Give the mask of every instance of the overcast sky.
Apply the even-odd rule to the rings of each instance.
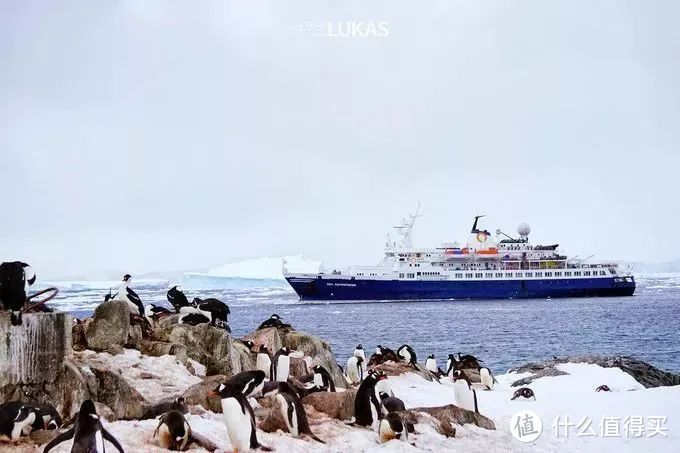
[[[209,267],[245,258],[301,253],[335,264],[372,264],[381,258],[385,233],[421,201],[423,214],[414,236],[416,246],[466,239],[474,214],[487,214],[483,227],[514,232],[519,222],[529,222],[534,242],[559,243],[567,254],[609,259],[661,261],[679,257],[680,200],[680,3],[673,1],[431,1],[171,1],[167,0],[51,1],[0,1],[0,160],[2,192],[0,260],[21,259],[34,265],[39,277],[72,278]],[[388,36],[333,37],[348,22],[385,26]]]

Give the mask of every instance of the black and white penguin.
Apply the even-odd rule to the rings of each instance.
[[[37,416],[36,410],[33,406],[21,404],[15,404],[18,402],[11,402],[0,405],[0,436],[5,436],[15,442],[25,432],[30,433],[31,427],[36,420]]]
[[[194,298],[193,306],[199,309],[201,312],[210,314],[211,321],[211,325],[219,327],[229,331],[228,316],[230,312],[228,305],[215,298],[199,299],[201,298]]]
[[[346,376],[352,385],[353,384],[360,383],[364,378],[364,359],[359,356],[353,356],[348,359],[346,366]]]
[[[336,392],[335,384],[330,374],[322,365],[317,365],[312,368],[314,374],[313,381],[315,385],[330,392]]]
[[[158,425],[153,434],[153,439],[159,434],[159,445],[164,448],[174,451],[184,451],[190,442],[191,436],[191,428],[182,412],[172,410],[165,413],[160,417]]]
[[[2,410],[14,410],[19,411],[22,406],[28,406],[35,414],[35,419],[33,423],[24,427],[22,433],[29,436],[32,431],[45,430],[52,430],[60,428],[62,425],[62,421],[61,417],[55,408],[48,404],[30,403],[19,401],[11,401],[1,405]]]
[[[381,414],[385,415],[391,412],[400,411],[406,410],[404,402],[400,399],[396,397],[390,395],[385,392],[380,392],[379,397],[381,404]]]
[[[176,313],[178,313],[182,307],[186,307],[191,305],[188,300],[186,296],[182,291],[178,289],[178,284],[169,289],[166,295],[168,301],[174,308]]]
[[[527,387],[522,387],[517,390],[514,393],[511,399],[512,400],[517,400],[515,399],[524,400],[531,400],[535,401],[536,399],[535,394],[533,390]]]
[[[297,437],[301,435],[306,435],[319,442],[325,443],[313,434],[310,428],[306,412],[299,396],[292,386],[285,382],[279,382],[278,387],[278,392],[276,396],[281,412],[281,414],[287,426],[289,432],[293,437]]]
[[[389,383],[387,374],[384,371],[380,370],[374,373],[377,379],[377,382],[375,388],[377,397],[382,391],[392,397],[395,395],[394,394]]]
[[[406,425],[399,414],[394,412],[390,412],[380,421],[378,429],[379,442],[384,443],[394,439],[408,441],[408,430]]]
[[[394,351],[389,348],[378,345],[376,348],[376,352],[370,358],[368,364],[368,368],[390,361],[398,362],[400,359]]]
[[[140,419],[140,420],[151,419],[170,411],[177,411],[186,414],[189,412],[185,397],[180,396],[175,398],[164,400],[158,403],[146,407],[144,412]]]
[[[246,452],[252,449],[260,449],[264,451],[271,451],[271,449],[260,444],[257,438],[255,419],[254,412],[247,399],[240,390],[227,383],[222,383],[214,391],[209,393],[209,395],[219,395],[221,399],[221,404],[223,416],[230,441],[234,450],[240,452]]]
[[[260,345],[260,347],[256,357],[256,369],[264,372],[267,379],[271,379],[270,374],[272,361],[268,349],[265,345]]]
[[[117,300],[126,301],[129,307],[130,313],[134,315],[138,315],[144,317],[145,313],[144,305],[136,292],[129,287],[132,278],[128,273],[123,276],[119,290],[112,300]]]
[[[596,392],[609,392],[611,391],[608,385],[600,385],[600,386],[596,388]]]
[[[453,373],[458,369],[457,364],[458,366],[458,361],[455,356],[454,354],[449,354],[448,357],[446,364],[446,376],[450,378],[451,379],[453,379]]]
[[[161,306],[157,306],[154,304],[148,304],[145,310],[146,312],[145,314],[148,319],[157,319],[163,316],[172,314],[172,312],[166,308]]]
[[[369,427],[375,430],[378,426],[380,414],[381,413],[380,404],[375,391],[376,384],[378,381],[376,374],[369,372],[366,377],[361,383],[357,391],[355,398],[354,423],[360,426]]]
[[[282,347],[279,351],[278,350],[272,359],[270,374],[270,378],[272,381],[287,382],[290,372],[290,349],[286,347]]]
[[[430,354],[427,359],[425,363],[425,368],[429,371],[435,374],[438,374],[439,372],[438,366],[434,354]]]
[[[482,386],[485,390],[492,390],[495,382],[497,382],[490,369],[482,366],[479,370],[480,381]]]
[[[468,378],[464,376],[460,370],[456,370],[453,374],[454,390],[454,396],[456,401],[456,405],[461,408],[479,413],[478,406],[476,392],[472,387]]]
[[[416,354],[412,347],[406,344],[404,344],[398,348],[397,352],[397,356],[402,360],[406,362],[415,367],[417,363],[417,359]]]
[[[362,358],[365,363],[366,360],[365,352],[362,345],[362,344],[358,344],[353,352],[353,356]]]
[[[43,453],[47,453],[58,444],[73,438],[73,445],[70,453],[105,453],[104,439],[110,442],[121,453],[125,453],[119,442],[103,427],[94,404],[91,400],[85,400],[81,405],[80,410],[75,420],[74,426],[66,432],[60,434],[50,441],[44,448]]]
[[[253,349],[255,345],[253,341],[251,340],[238,340],[245,346],[246,346],[251,353],[254,352]]]
[[[231,387],[240,390],[246,398],[258,396],[261,394],[265,379],[265,372],[259,370],[242,371],[231,377],[228,381]]]
[[[13,262],[6,262],[0,263],[0,301],[6,310],[10,310],[10,322],[12,326],[17,326],[22,324],[22,309],[27,301],[26,290],[26,285],[30,286],[34,284],[36,280],[36,275],[32,268],[28,264],[18,261]]]

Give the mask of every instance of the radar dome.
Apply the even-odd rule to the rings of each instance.
[[[522,236],[528,236],[531,230],[529,225],[526,223],[520,223],[517,229],[519,235]]]

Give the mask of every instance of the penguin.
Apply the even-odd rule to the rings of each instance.
[[[330,374],[322,365],[317,365],[312,368],[314,375],[313,381],[315,385],[321,388],[326,389],[330,392],[336,392],[335,384]]]
[[[124,274],[119,290],[113,298],[112,300],[126,301],[129,307],[130,313],[134,315],[138,315],[144,318],[145,311],[143,303],[135,291],[129,287],[130,283],[132,277],[128,274]]]
[[[354,422],[357,425],[374,429],[378,427],[379,416],[381,411],[380,404],[376,395],[375,389],[378,379],[375,373],[369,372],[366,377],[361,383],[358,389],[355,397]]]
[[[208,298],[204,300],[199,298],[194,298],[193,305],[195,307],[205,314],[206,312],[210,314],[211,321],[211,325],[219,327],[224,329],[230,331],[228,323],[228,316],[230,312],[228,305],[215,298]]]
[[[252,449],[259,449],[265,451],[272,451],[271,449],[260,444],[257,438],[257,436],[254,412],[247,399],[240,390],[227,383],[222,383],[214,390],[208,394],[221,396],[221,405],[224,420],[230,441],[234,450],[240,452],[246,452]]]
[[[163,414],[159,419],[159,423],[154,432],[153,437],[154,439],[160,432],[159,443],[161,447],[174,451],[185,451],[191,438],[191,427],[184,417],[183,413],[175,410],[171,410]]]
[[[69,439],[73,439],[73,445],[70,453],[105,453],[104,439],[109,442],[121,453],[125,453],[119,442],[103,427],[94,404],[91,400],[86,400],[82,403],[76,418],[74,426],[70,429],[54,438],[45,446],[43,453],[47,453],[57,445]]]
[[[464,376],[460,370],[456,370],[453,377],[454,387],[454,396],[456,401],[456,405],[461,408],[476,412],[477,413],[479,412],[478,408],[476,392],[471,386],[470,381]]]
[[[346,376],[351,383],[354,384],[363,381],[364,377],[364,361],[361,357],[353,356],[348,359],[346,367]]]
[[[270,379],[274,381],[285,382],[287,381],[290,373],[290,349],[286,347],[282,347],[274,356],[272,360],[270,372]]]
[[[0,263],[0,301],[6,310],[10,310],[10,322],[12,326],[17,326],[22,325],[22,309],[27,301],[26,290],[26,285],[30,286],[34,284],[36,280],[36,276],[31,266],[25,263],[18,261],[13,262],[4,262]]]
[[[406,425],[399,414],[394,412],[389,413],[380,421],[378,431],[380,443],[384,443],[394,439],[408,441],[408,430]]]
[[[157,319],[163,316],[169,315],[173,313],[166,308],[161,306],[157,306],[154,304],[149,304],[145,309],[145,314],[146,318],[150,320],[153,319]]]
[[[448,357],[446,365],[446,376],[450,378],[451,379],[453,379],[453,374],[458,368],[458,362],[454,354],[449,354]]]
[[[511,401],[516,399],[527,400],[531,399],[536,400],[535,394],[532,389],[531,389],[527,387],[522,387],[514,392],[513,397],[512,395]]]
[[[395,352],[389,348],[378,345],[376,348],[376,352],[371,356],[369,360],[368,365],[370,367],[384,363],[390,361],[398,362],[399,358]]]
[[[362,345],[363,344],[358,344],[355,349],[353,353],[353,356],[362,358],[365,363],[366,360],[365,352]]]
[[[190,306],[181,307],[179,313],[178,323],[186,324],[194,326],[201,324],[206,324],[211,322],[211,318],[209,313],[205,313],[194,307]]]
[[[485,367],[479,368],[480,381],[485,390],[492,390],[495,382],[496,382],[495,378],[492,373],[490,369]]]
[[[186,296],[182,291],[178,289],[178,285],[176,285],[171,288],[167,291],[166,297],[168,301],[174,308],[176,313],[178,313],[182,307],[186,307],[191,306]]]
[[[609,387],[606,385],[602,385],[598,387],[597,386],[596,392],[602,392],[600,391],[609,392],[611,391]]]
[[[264,345],[260,345],[260,347],[256,357],[256,369],[264,372],[267,379],[271,379],[271,373],[270,375],[272,361],[267,347]]]
[[[228,382],[232,388],[239,390],[247,398],[257,396],[261,394],[263,388],[265,377],[264,371],[258,370],[252,370],[250,371],[243,371],[231,377]]]
[[[461,356],[460,351],[457,355],[457,369],[480,369],[480,362],[484,361],[480,360],[473,356],[468,354]]]
[[[22,406],[28,406],[35,414],[35,419],[33,423],[24,427],[22,431],[24,435],[30,435],[31,431],[46,430],[52,430],[60,428],[62,424],[62,418],[54,407],[48,404],[32,403],[34,402],[28,403],[20,401],[11,401],[1,405],[2,410],[14,410],[19,411]]]
[[[306,435],[321,443],[325,443],[313,434],[310,428],[306,412],[299,396],[295,390],[287,382],[279,382],[278,387],[278,391],[276,398],[279,404],[280,410],[289,432],[293,437],[297,437],[301,435]]]
[[[5,436],[15,442],[26,430],[30,435],[30,429],[37,417],[36,409],[32,406],[22,404],[16,405],[17,402],[11,402],[0,405],[0,436]]]
[[[375,387],[376,395],[379,400],[379,395],[382,391],[392,397],[395,395],[394,394],[389,383],[387,374],[384,371],[380,370],[374,373],[377,379],[377,382]]]
[[[246,346],[251,353],[253,352],[253,349],[255,345],[253,341],[251,340],[237,340],[239,341],[245,346]]]
[[[271,327],[281,328],[282,327],[290,327],[290,324],[284,324],[280,316],[276,314],[271,314],[270,318],[261,323],[257,330],[259,330]]]
[[[427,359],[425,363],[425,368],[429,371],[435,374],[439,374],[439,371],[436,360],[434,354],[430,354]]]
[[[397,356],[404,361],[415,367],[417,363],[416,352],[408,345],[404,344],[398,348],[397,352]]]
[[[183,414],[187,414],[189,412],[185,397],[180,396],[173,399],[165,400],[153,405],[147,407],[139,420],[152,419],[158,417],[158,416],[171,411],[177,411]]]
[[[385,415],[391,412],[400,411],[406,410],[404,402],[400,399],[396,397],[391,396],[385,392],[380,392],[379,397],[381,404],[381,414]]]

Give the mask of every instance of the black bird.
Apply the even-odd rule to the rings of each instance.
[[[0,300],[5,309],[11,310],[10,320],[12,326],[17,326],[22,324],[22,318],[21,311],[26,302],[26,296],[25,287],[27,282],[29,286],[35,283],[36,277],[35,273],[31,267],[27,264],[19,261],[13,262],[4,262],[0,264]]]
[[[252,370],[250,371],[243,371],[231,377],[228,381],[232,388],[240,390],[243,395],[247,398],[257,396],[261,394],[263,388],[266,375],[262,370]]]
[[[199,299],[201,298],[194,298],[193,305],[201,311],[204,312],[209,312],[211,316],[211,325],[223,328],[230,331],[228,324],[228,316],[230,312],[229,306],[221,301],[215,298]]]
[[[166,295],[168,301],[174,308],[176,313],[178,313],[182,307],[191,306],[185,294],[180,290],[179,290],[177,285],[169,289]]]
[[[271,314],[270,318],[261,323],[257,330],[259,330],[271,327],[281,328],[286,327],[291,327],[290,324],[286,324],[282,322],[282,318],[276,314]]]
[[[386,415],[387,413],[406,410],[404,402],[400,399],[396,397],[391,397],[388,393],[384,392],[380,392],[379,396],[381,400],[381,406],[383,415]]]

